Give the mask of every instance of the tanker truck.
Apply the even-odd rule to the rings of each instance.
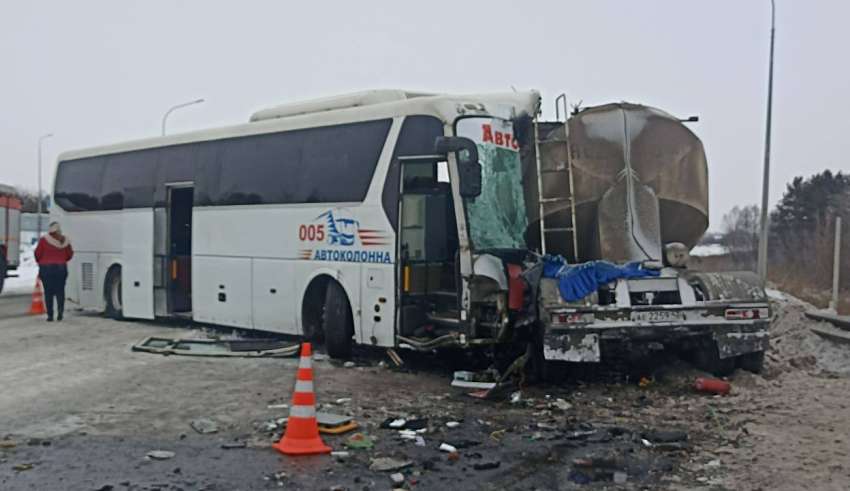
[[[705,153],[700,139],[677,118],[661,110],[639,104],[617,103],[577,109],[567,118],[566,101],[562,95],[557,102],[562,102],[566,122],[527,122],[528,143],[522,147],[523,182],[528,222],[525,239],[530,249],[540,252],[547,267],[529,282],[536,294],[542,330],[542,347],[545,360],[591,364],[619,359],[646,359],[659,350],[671,350],[692,360],[696,366],[722,376],[737,367],[760,372],[768,344],[769,306],[762,281],[750,271],[715,273],[694,271],[688,267],[689,252],[708,228],[708,173]]]

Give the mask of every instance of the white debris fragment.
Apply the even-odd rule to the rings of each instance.
[[[154,460],[167,460],[176,456],[175,452],[162,450],[152,450],[146,454],[147,457]]]
[[[457,452],[457,448],[453,446],[446,443],[442,443],[439,448],[440,451],[451,453]]]
[[[426,446],[426,442],[424,438],[420,436],[416,436],[414,444],[417,446],[423,447]]]
[[[396,419],[389,423],[389,427],[392,428],[401,428],[405,426],[407,422],[405,419]]]
[[[563,399],[559,398],[552,403],[557,409],[564,411],[568,411],[574,406],[568,402]]]
[[[401,473],[394,473],[390,475],[390,478],[393,483],[393,484],[398,485],[404,483],[405,479],[404,475]]]
[[[459,426],[460,426],[460,422],[454,421],[450,421],[446,423],[446,426],[449,428],[455,428]]]
[[[350,398],[338,398],[340,399],[336,399],[335,403],[338,404],[345,404],[351,402],[352,399]]]
[[[346,368],[352,368],[356,366],[356,365],[354,362],[350,361],[346,361],[343,366]]]
[[[652,444],[649,440],[645,439],[641,439],[641,443],[646,447],[651,447],[652,445]]]
[[[522,395],[521,391],[516,391],[511,394],[510,401],[513,405],[521,401]]]
[[[267,409],[275,410],[276,409],[288,409],[290,405],[286,404],[271,404],[267,406]]]

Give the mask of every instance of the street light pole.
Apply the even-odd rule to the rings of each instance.
[[[775,1],[771,0],[771,26],[769,68],[768,88],[764,161],[761,212],[761,227],[758,254],[758,273],[762,280],[766,282],[767,276],[768,236],[769,229],[768,216],[770,157],[772,109],[773,74],[774,58],[775,22]]]
[[[38,187],[37,210],[37,233],[39,238],[41,236],[42,226],[42,151],[43,141],[48,138],[53,137],[52,132],[39,137],[38,142]]]
[[[175,105],[168,109],[163,116],[162,121],[162,129],[161,133],[164,137],[166,133],[166,125],[168,116],[174,111],[178,109],[197,104],[202,103],[206,100],[202,98],[195,100]]]

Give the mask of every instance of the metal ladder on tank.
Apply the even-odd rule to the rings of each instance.
[[[541,141],[539,127],[539,117],[534,119],[535,156],[536,160],[540,235],[541,251],[543,255],[547,254],[547,233],[566,232],[571,236],[574,257],[572,259],[574,263],[579,261],[576,228],[576,216],[574,182],[570,158],[567,99],[565,94],[561,94],[555,99],[556,113],[556,120],[560,121],[561,106],[564,112],[564,140],[556,139]],[[548,205],[567,203],[570,213],[570,227],[546,227],[546,213]],[[551,176],[561,175],[566,177],[569,184],[569,195],[565,197],[545,197],[543,191],[544,175]],[[543,169],[541,157],[541,146],[563,144],[566,148],[564,162],[557,162],[555,168]]]

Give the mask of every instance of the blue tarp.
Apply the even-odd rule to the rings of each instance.
[[[579,300],[594,292],[601,286],[621,278],[655,277],[659,275],[659,271],[643,269],[640,262],[631,262],[621,266],[607,261],[598,260],[574,265],[569,265],[562,256],[546,256],[544,260],[543,277],[559,279],[559,290],[562,297],[565,301],[571,302]]]

